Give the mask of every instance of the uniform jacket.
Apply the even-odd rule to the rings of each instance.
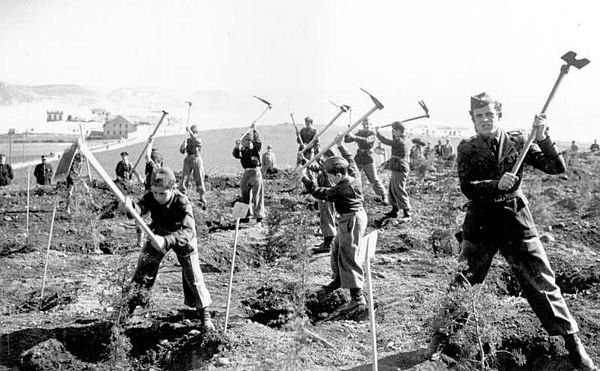
[[[275,155],[273,152],[264,152],[262,156],[262,165],[265,169],[266,170],[270,169],[274,169],[275,167],[276,160]]]
[[[504,191],[498,189],[499,180],[504,173],[511,171],[525,142],[525,138],[521,132],[501,132],[499,143],[498,157],[493,151],[490,143],[483,137],[477,135],[461,142],[457,150],[457,168],[461,191],[469,200],[466,217],[463,226],[463,232],[466,239],[472,242],[493,239],[519,239],[537,236],[537,232],[525,197],[520,190],[521,181],[523,173],[523,167],[515,174],[520,178],[511,189]],[[523,162],[550,174],[558,174],[565,171],[565,164],[560,152],[548,136],[545,140],[532,144]]]
[[[315,187],[314,182],[309,182],[305,183],[307,190],[316,198],[328,201],[333,202],[336,210],[340,214],[346,214],[359,211],[363,206],[364,201],[363,197],[361,180],[359,171],[351,155],[342,145],[338,147],[342,155],[349,163],[348,171],[349,179],[346,179],[331,187]]]
[[[383,144],[391,146],[391,158],[387,162],[385,166],[386,169],[394,171],[409,171],[409,165],[408,158],[409,154],[407,150],[408,146],[407,147],[406,137],[390,139],[386,137],[379,133],[377,133],[377,137]]]
[[[11,182],[14,176],[12,168],[10,164],[6,163],[2,165],[0,165],[0,186],[5,186],[11,184]]]
[[[34,177],[36,178],[37,184],[42,185],[47,185],[51,184],[51,181],[53,173],[53,169],[51,165],[47,163],[41,163],[37,165],[36,166],[34,170]]]
[[[156,234],[164,237],[166,242],[165,248],[168,250],[172,248],[178,255],[187,255],[197,250],[197,246],[196,231],[192,207],[188,198],[177,190],[174,190],[173,198],[167,204],[162,205],[157,202],[151,192],[147,192],[134,206],[140,215],[150,213],[152,221],[149,227]]]
[[[356,142],[358,146],[357,154],[354,158],[357,164],[361,165],[365,165],[373,163],[374,161],[372,154],[373,154],[373,147],[375,142],[376,134],[373,130],[366,130],[362,129],[357,132],[352,137],[348,136],[344,137],[344,142],[348,143],[351,142]]]
[[[313,127],[309,128],[304,126],[299,132],[299,140],[297,137],[297,142],[301,145],[300,149],[304,148],[302,146],[307,144],[311,142],[317,133],[317,130]],[[317,138],[313,147],[309,150],[304,153],[305,158],[310,158],[310,154],[312,151],[315,155],[319,152],[320,148],[319,138]]]
[[[262,142],[257,131],[254,130],[252,144],[253,142],[253,148],[251,149],[247,147],[238,148],[238,146],[234,147],[232,154],[235,158],[240,159],[242,166],[244,169],[260,167],[261,165],[260,151],[262,146]]]
[[[130,180],[131,180],[132,175],[132,171],[133,165],[129,162],[125,163],[124,161],[119,161],[116,166],[115,171],[117,178],[117,179]]]

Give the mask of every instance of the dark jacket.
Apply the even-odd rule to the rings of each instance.
[[[10,185],[12,180],[14,176],[12,168],[10,164],[6,163],[2,165],[0,165],[0,186],[3,186]]]
[[[409,171],[409,160],[408,158],[409,154],[407,150],[408,146],[407,147],[406,137],[389,139],[377,132],[377,137],[383,144],[391,146],[391,158],[386,162],[385,167],[386,169],[394,171]]]
[[[53,169],[51,165],[47,163],[41,163],[35,166],[34,173],[33,172],[35,179],[36,177],[37,184],[42,185],[47,185],[51,184],[51,181],[53,173]]]
[[[499,239],[510,240],[526,238],[537,236],[537,231],[529,209],[527,200],[520,190],[523,173],[523,167],[515,174],[520,178],[511,189],[504,191],[498,190],[498,184],[501,177],[505,172],[510,172],[517,159],[525,141],[523,134],[519,132],[501,132],[500,147],[498,157],[493,151],[490,143],[484,137],[474,136],[460,143],[457,150],[457,167],[461,190],[469,200],[466,217],[462,227],[465,239],[472,241]],[[532,144],[523,162],[550,174],[558,174],[565,171],[565,164],[560,152],[552,142],[549,137],[543,141]]]
[[[173,190],[174,194],[170,202],[164,205],[159,204],[155,199],[151,192],[147,192],[134,206],[140,215],[150,213],[152,222],[149,226],[154,233],[165,238],[166,244],[166,250],[172,249],[179,255],[188,255],[197,250],[197,244],[195,223],[193,213],[192,206],[188,198],[177,190]]]
[[[348,170],[348,175],[350,175],[350,179],[344,180],[333,186],[329,187],[316,187],[313,182],[305,182],[306,189],[316,198],[334,203],[336,211],[340,214],[345,214],[358,211],[363,207],[364,201],[360,174],[355,162],[349,152],[342,146],[338,147],[342,155],[349,163]]]
[[[373,163],[374,161],[372,154],[376,136],[376,133],[372,130],[366,130],[362,129],[357,132],[352,137],[348,136],[344,137],[344,142],[348,143],[351,142],[356,142],[358,146],[357,152],[354,158],[357,164],[361,165],[365,165]]]
[[[115,171],[117,178],[118,179],[127,180],[131,180],[133,167],[131,163],[126,163],[123,161],[119,161],[116,166]]]
[[[256,168],[261,166],[260,151],[262,147],[262,142],[257,131],[254,130],[252,144],[253,142],[253,148],[251,149],[247,147],[238,148],[238,146],[235,146],[232,153],[235,158],[240,159],[241,164],[244,169],[252,168]]]

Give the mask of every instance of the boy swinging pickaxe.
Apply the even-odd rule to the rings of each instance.
[[[147,141],[137,160],[133,166],[131,172],[136,175],[136,176],[141,183],[143,183],[143,180],[140,175],[137,171],[136,169],[140,161],[146,152],[146,150],[149,144],[149,141]],[[168,114],[169,113],[163,110],[162,111],[162,115],[159,121],[151,135],[147,138],[149,139],[154,137],[158,131],[164,119]],[[186,126],[186,133],[188,129]]]
[[[244,137],[247,134],[256,127],[256,123],[268,110],[272,109],[272,104],[266,100],[262,98],[257,96],[253,96],[253,97],[266,104],[267,106],[261,113],[252,123],[250,127],[240,136],[238,140],[241,141]]]
[[[372,114],[376,111],[384,108],[384,105],[376,98],[364,89],[359,88],[369,96],[375,105],[353,124],[341,133],[330,143],[322,148],[321,151],[314,156],[301,166],[296,168],[296,178],[292,187],[285,190],[282,192],[290,192],[297,188],[300,183],[301,178],[304,171],[311,164],[315,161],[320,158],[338,142],[340,137],[344,137],[353,130]]]
[[[576,59],[576,53],[572,51],[569,51],[560,58],[567,63],[561,66],[560,73],[538,117],[544,116],[547,109],[556,92],[557,89],[564,76],[568,73],[570,67],[573,66],[579,70],[591,62],[587,58],[580,59]],[[515,177],[525,158],[531,145],[537,136],[537,127],[534,127],[525,143],[519,156],[510,173]]]
[[[321,131],[315,135],[313,139],[302,149],[298,152],[298,156],[303,156],[305,152],[311,149],[317,142],[319,137],[338,119],[342,114],[351,110],[351,107],[347,105],[343,105],[339,106],[335,105],[339,108],[339,111]]]

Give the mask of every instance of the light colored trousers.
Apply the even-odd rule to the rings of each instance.
[[[331,253],[331,266],[334,280],[340,279],[342,288],[362,288],[364,281],[364,272],[362,267],[363,263],[364,254],[361,254],[359,247],[360,241],[362,239],[367,227],[367,215],[363,208],[354,213],[344,214],[340,214],[338,221],[338,229],[336,238]]]
[[[320,226],[323,237],[331,237],[336,236],[336,213],[334,205],[332,202],[321,200],[319,198],[318,202],[320,222]]]
[[[365,172],[367,179],[372,186],[375,193],[383,198],[386,198],[385,190],[381,181],[378,175],[375,162],[368,164],[358,164],[357,162],[357,167],[360,172]]]
[[[411,208],[408,194],[406,188],[409,170],[407,165],[405,171],[399,171],[393,170],[390,178],[389,189],[389,200],[392,206],[396,207],[399,210],[407,209],[410,210]]]
[[[265,218],[264,201],[264,194],[263,179],[260,167],[257,168],[249,168],[245,170],[240,182],[241,194],[241,200],[242,202],[250,205],[250,215],[252,215],[256,218]]]
[[[184,160],[181,183],[179,185],[179,191],[185,194],[187,191],[187,187],[193,178],[196,185],[196,190],[199,196],[203,197],[205,190],[205,181],[204,183],[205,174],[203,165],[203,161],[200,155],[187,155]]]

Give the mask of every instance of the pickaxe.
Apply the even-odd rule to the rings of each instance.
[[[339,111],[321,131],[315,135],[312,140],[308,143],[304,149],[300,150],[298,154],[300,155],[302,154],[313,147],[316,143],[318,139],[336,120],[344,113],[352,109],[349,107],[351,106],[345,105],[338,106],[334,103],[330,101],[332,104],[339,108]]]
[[[259,116],[254,120],[249,128],[237,139],[241,141],[247,133],[254,128],[256,123],[266,112],[272,108],[272,104],[263,98],[256,96],[252,96],[255,98],[267,105],[267,106]]]
[[[557,79],[539,115],[539,116],[544,115],[549,105],[555,94],[558,87],[564,76],[568,73],[571,66],[580,69],[591,62],[586,58],[576,59],[576,53],[572,51],[569,51],[560,58],[567,63],[562,65]],[[526,156],[531,145],[536,138],[537,128],[533,128],[518,158],[511,171],[512,174],[517,174]]]
[[[429,111],[424,101],[422,100],[421,99],[418,103],[425,112],[425,115],[422,115],[414,117],[399,121],[401,123],[403,123],[419,119],[426,118],[430,118]],[[393,124],[389,124],[385,125],[380,127],[381,128],[385,128],[390,126]]]
[[[374,104],[374,106],[368,111],[359,119],[340,134],[340,136],[345,136],[353,130],[372,114],[376,111],[384,108],[384,105],[376,98],[371,94],[362,88],[359,88],[364,92],[370,97]],[[322,150],[301,167],[297,169],[297,172],[300,173],[304,170],[313,162],[322,156],[326,152],[336,144],[337,138],[329,144],[325,146]]]
[[[151,135],[150,134],[149,138],[153,138],[157,132],[161,125],[168,112],[162,110],[162,115],[159,121]],[[147,141],[140,155],[132,168],[132,172],[136,172],[137,173],[136,169],[140,161],[144,155],[149,144],[149,142]],[[186,103],[190,103],[190,107],[191,105],[190,101]],[[138,175],[140,179],[141,182],[141,177]],[[187,128],[186,126],[186,130],[187,132]]]
[[[184,102],[188,105],[188,111],[186,123],[186,134],[187,134],[189,126],[190,115],[192,103],[188,101]]]

